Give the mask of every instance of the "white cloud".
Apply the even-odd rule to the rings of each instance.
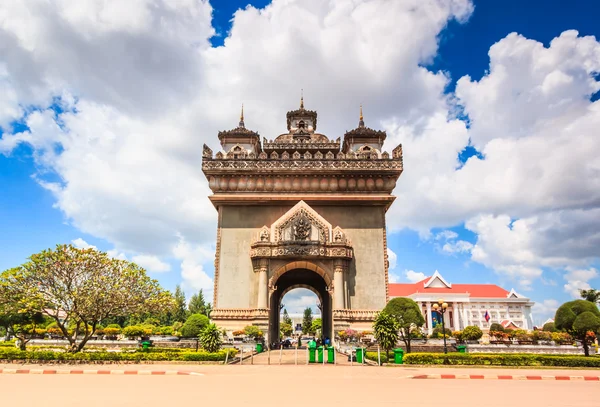
[[[181,275],[183,282],[182,287],[188,297],[202,289],[204,295],[208,302],[212,303],[214,290],[213,280],[204,269],[204,265],[214,260],[214,251],[209,247],[202,245],[193,245],[189,243],[181,237],[173,252],[174,256],[181,261]]]
[[[156,256],[148,255],[137,255],[132,257],[132,261],[135,263],[151,272],[166,272],[172,270],[169,264],[162,261]]]
[[[389,264],[389,268],[390,270],[394,270],[396,268],[397,262],[397,256],[388,246],[387,251]]]
[[[490,48],[490,70],[478,82],[466,76],[458,81],[455,95],[444,95],[449,79],[444,72],[432,72],[423,67],[436,57],[439,35],[450,19],[466,20],[474,8],[468,0],[382,0],[339,2],[276,0],[262,11],[249,7],[236,13],[230,35],[222,47],[209,48],[211,8],[207,1],[140,0],[133,2],[91,0],[77,1],[0,2],[0,125],[6,131],[0,140],[0,152],[8,154],[20,143],[30,144],[40,171],[35,178],[56,197],[56,205],[80,231],[109,241],[121,253],[181,259],[183,278],[190,287],[213,287],[204,265],[210,263],[206,252],[215,238],[216,212],[206,197],[209,191],[200,168],[202,142],[217,147],[217,130],[234,127],[239,104],[246,102],[246,126],[271,139],[285,127],[285,110],[296,108],[299,89],[304,87],[306,106],[319,112],[319,129],[334,139],[356,123],[357,104],[364,103],[367,125],[388,130],[387,149],[403,142],[405,172],[397,183],[397,200],[388,213],[390,232],[407,226],[428,237],[431,228],[451,227],[463,222],[478,235],[475,246],[448,233],[441,251],[471,254],[473,259],[529,287],[545,268],[588,269],[597,259],[600,186],[600,142],[595,134],[600,126],[600,102],[589,102],[589,96],[600,89],[600,84],[592,75],[600,70],[600,44],[592,37],[579,37],[572,30],[553,40],[549,47],[513,33]],[[461,168],[457,155],[471,142],[485,158],[471,157]],[[31,131],[13,134],[8,124],[25,113]],[[469,115],[470,127],[454,115],[458,107]],[[57,116],[49,107],[59,98],[65,112]],[[50,183],[44,173],[49,170],[57,173]]]
[[[536,322],[538,326],[544,323],[548,318],[554,318],[556,311],[560,304],[557,300],[553,299],[546,299],[542,301],[535,303],[532,309],[532,313]]]
[[[416,272],[413,270],[405,270],[405,276],[410,282],[415,283],[421,281],[426,278],[425,274],[421,272]]]
[[[302,314],[305,309],[309,307],[313,310],[313,316],[321,313],[317,306],[319,303],[318,297],[311,291],[307,289],[300,288],[289,291],[282,300],[282,303],[289,314]]]
[[[594,268],[590,268],[588,269],[572,269],[568,270],[565,276],[565,280],[567,280],[567,282],[564,286],[565,291],[570,294],[574,298],[580,298],[580,294],[579,290],[587,290],[591,288],[589,280],[593,279],[599,276],[598,271]]]
[[[88,243],[83,239],[82,238],[78,238],[71,241],[71,242],[76,248],[83,249],[97,249],[96,246],[92,245]]]

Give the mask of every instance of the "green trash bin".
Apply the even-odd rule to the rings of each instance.
[[[142,346],[142,350],[144,351],[148,351],[149,347],[151,346],[151,342],[147,341],[143,341],[141,344]]]
[[[363,348],[356,348],[356,362],[360,364],[364,363],[363,362]]]
[[[310,341],[308,345],[309,357],[309,363],[315,363],[316,361],[316,342],[314,341]]]
[[[403,358],[404,350],[401,348],[396,348],[398,349],[394,349],[394,363],[397,364],[403,364]]]
[[[318,363],[323,363],[323,356],[324,358],[323,351],[323,346],[319,346],[317,349],[318,361]]]
[[[327,349],[327,354],[328,356],[327,363],[334,363],[335,361],[335,349],[333,346],[329,346]]]
[[[256,346],[256,352],[258,353],[262,353],[263,349],[263,347],[262,343],[257,343]]]
[[[456,347],[458,352],[461,353],[466,353],[466,346],[464,345],[459,345]]]

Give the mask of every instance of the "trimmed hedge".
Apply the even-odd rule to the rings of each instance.
[[[366,352],[366,359],[368,359],[377,362],[378,360],[378,356],[377,352]],[[385,351],[381,351],[381,363],[387,363],[388,361]],[[390,358],[393,362],[394,355],[393,351],[390,351]]]
[[[453,353],[446,355],[439,353],[412,353],[404,356],[404,364],[431,365],[445,364],[454,365],[480,365],[503,366],[541,366],[564,367],[596,367],[600,368],[600,357],[587,357],[575,355],[557,355],[535,354],[467,354]]]
[[[135,362],[148,361],[225,361],[227,352],[229,352],[229,358],[234,357],[238,352],[234,349],[222,350],[215,353],[209,353],[204,351],[194,352],[133,352],[129,353],[100,351],[96,352],[80,352],[76,353],[45,351],[21,351],[17,349],[4,348],[0,350],[0,360],[51,361],[80,361],[84,362],[119,361],[131,361]]]

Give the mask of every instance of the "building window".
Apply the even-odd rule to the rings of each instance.
[[[492,308],[492,309],[496,307],[493,305],[491,305],[490,308]]]

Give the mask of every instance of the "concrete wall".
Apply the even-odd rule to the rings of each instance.
[[[384,208],[376,206],[312,206],[318,213],[331,223],[333,227],[338,225],[344,229],[353,244],[355,257],[346,277],[347,307],[353,309],[382,309],[385,305],[385,278],[383,236],[384,228]],[[219,263],[218,308],[255,308],[257,304],[257,284],[249,254],[250,245],[261,227],[265,225],[269,226],[294,206],[295,202],[289,205],[259,206],[224,206],[222,210],[221,233],[221,251]]]

